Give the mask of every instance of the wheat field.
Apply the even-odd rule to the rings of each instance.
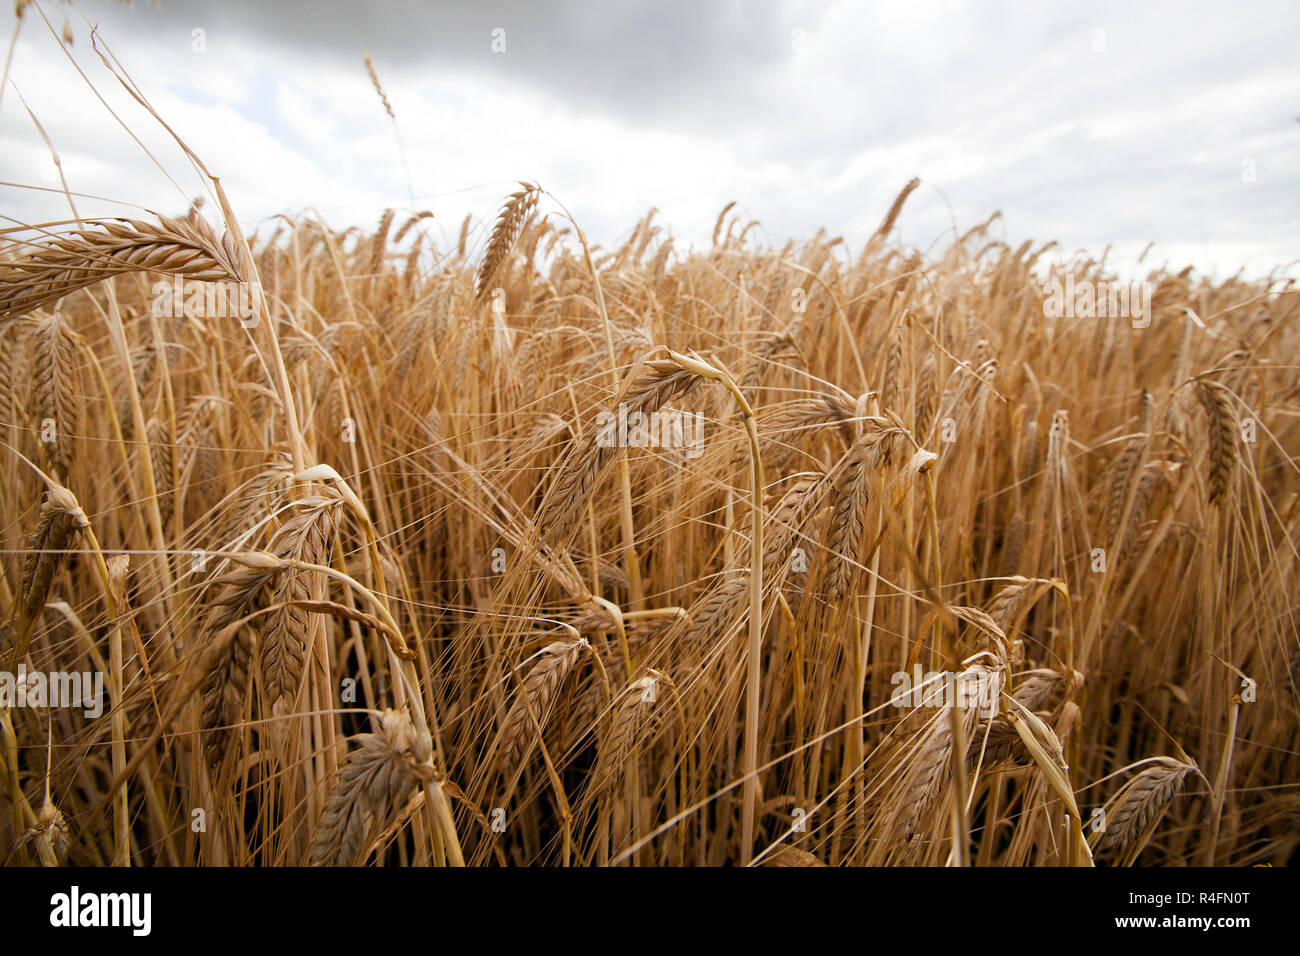
[[[0,252],[0,532],[3,536],[0,726],[0,850],[7,865],[890,865],[1025,866],[1285,864],[1297,845],[1298,515],[1300,296],[1288,279],[1206,281],[1188,270],[1151,270],[1146,319],[1052,316],[1045,288],[1117,281],[1106,262],[1034,242],[1015,248],[995,239],[996,215],[927,255],[892,238],[912,181],[860,249],[827,234],[771,248],[727,205],[708,245],[680,248],[652,210],[616,248],[593,247],[557,196],[523,182],[488,223],[466,219],[454,244],[438,244],[427,212],[387,210],[372,233],[286,216],[246,238],[216,179],[217,214],[57,223],[6,232]],[[12,675],[103,674],[103,710],[22,705]]]

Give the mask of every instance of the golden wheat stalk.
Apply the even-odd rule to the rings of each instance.
[[[1120,859],[1132,861],[1138,855],[1188,775],[1198,770],[1195,766],[1171,757],[1153,758],[1151,764],[1127,782],[1103,807],[1105,827],[1095,839],[1094,849],[1098,853],[1115,853]]]
[[[521,182],[521,189],[512,194],[504,204],[498,216],[476,278],[475,289],[475,301],[483,303],[491,294],[492,284],[505,263],[517,239],[536,208],[541,191],[536,184]]]
[[[376,835],[383,830],[395,808],[401,806],[416,787],[432,779],[434,772],[430,754],[405,712],[386,710],[379,717],[379,727],[375,732],[357,735],[353,740],[356,747],[348,754],[313,834],[307,861],[311,866],[356,866],[363,862],[363,855]]]
[[[304,671],[308,649],[309,613],[302,604],[310,599],[315,572],[290,567],[280,577],[270,599],[275,608],[261,641],[261,660],[264,685],[271,705],[281,700],[291,703],[296,696]],[[306,502],[304,509],[281,529],[272,543],[272,550],[278,557],[320,565],[328,564],[337,528],[338,501],[332,498],[318,497]]]
[[[503,719],[501,728],[502,746],[505,766],[512,770],[520,765],[538,739],[534,724],[538,731],[544,728],[553,708],[560,689],[587,643],[582,639],[552,642],[536,655],[536,660],[523,682],[520,694]]]
[[[24,258],[0,264],[0,320],[12,318],[51,304],[73,292],[110,277],[133,272],[152,272],[204,281],[244,281],[237,249],[228,233],[219,241],[204,219],[179,220],[159,216],[159,226],[128,218],[91,222],[91,227],[59,236],[35,245]]]

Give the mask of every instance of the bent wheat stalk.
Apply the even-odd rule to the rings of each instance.
[[[759,710],[761,689],[763,549],[762,500],[764,483],[759,441],[753,410],[733,378],[724,370],[697,357],[669,351],[670,358],[681,367],[705,379],[719,383],[732,395],[741,412],[750,447],[750,487],[751,507],[749,600],[749,633],[747,655],[743,769],[744,773],[741,865],[748,866],[752,858],[758,787],[758,754]]]
[[[158,226],[129,218],[92,222],[90,228],[62,235],[35,246],[25,258],[0,264],[0,320],[15,318],[109,277],[134,272],[153,272],[204,281],[227,280],[239,282],[245,280],[230,234],[219,241],[204,220],[197,218],[178,220],[160,216]]]

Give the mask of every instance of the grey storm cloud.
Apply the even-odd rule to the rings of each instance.
[[[861,243],[903,183],[916,174],[924,181],[899,220],[903,241],[921,246],[1003,211],[999,234],[1009,241],[1059,239],[1065,249],[1162,242],[1229,272],[1248,256],[1257,264],[1290,261],[1300,247],[1300,85],[1294,54],[1300,6],[1278,0],[1047,5],[1007,0],[962,4],[668,0],[434,3],[403,0],[369,3],[163,0],[160,6],[85,0],[82,8],[119,52],[171,61],[166,80],[181,101],[210,105],[221,93],[187,86],[190,31],[205,29],[211,63],[233,50],[255,93],[223,104],[259,128],[305,169],[325,174],[345,147],[379,165],[393,155],[387,128],[341,126],[324,87],[366,89],[361,54],[369,53],[394,100],[441,108],[459,124],[451,130],[414,130],[399,104],[399,122],[414,152],[415,192],[439,195],[536,176],[568,201],[599,242],[631,227],[629,210],[670,207],[669,229],[708,229],[721,205],[735,199],[773,241],[812,236],[820,227]],[[369,168],[358,180],[373,187],[359,220],[404,197],[405,184]],[[238,171],[252,192],[262,160],[243,156]],[[276,96],[287,90],[307,102],[295,117]],[[496,28],[505,29],[506,56],[490,50]],[[340,148],[311,134],[323,126],[337,132]],[[257,215],[271,215],[279,193],[261,198]],[[648,155],[619,152],[619,142],[636,142]],[[326,196],[341,211],[357,198]],[[531,130],[530,137],[504,135],[512,125]],[[288,202],[309,205],[320,198],[295,194]],[[5,143],[28,133],[10,125]],[[659,163],[655,149],[681,151]]]
[[[121,23],[133,31],[185,40],[194,27],[204,28],[213,46],[226,42],[224,37],[338,62],[342,68],[354,68],[362,50],[371,53],[382,70],[484,71],[551,93],[571,104],[618,113],[659,117],[690,111],[701,102],[723,103],[743,97],[757,79],[793,56],[790,35],[795,26],[814,27],[821,16],[815,8],[760,0],[713,3],[678,0],[507,2],[438,3],[398,0],[380,3],[321,3],[308,0],[224,0],[220,3],[164,0],[162,7],[99,8],[100,20]],[[492,56],[493,30],[503,30],[508,56]]]

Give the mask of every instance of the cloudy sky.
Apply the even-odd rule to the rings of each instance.
[[[202,189],[201,181],[150,118],[130,100],[90,47],[88,23],[164,118],[223,181],[245,228],[255,229],[277,213],[315,211],[332,225],[373,224],[384,207],[431,209],[442,235],[453,241],[466,212],[489,218],[517,179],[537,181],[567,206],[595,242],[615,243],[653,206],[680,243],[706,243],[720,207],[732,200],[772,244],[813,236],[821,226],[859,248],[910,176],[923,180],[900,220],[902,242],[928,250],[1001,210],[997,234],[1009,241],[1057,239],[1066,250],[1111,251],[1111,261],[1123,269],[1153,240],[1146,264],[1194,265],[1208,275],[1263,274],[1300,256],[1300,4],[1284,2],[1073,3],[788,2],[683,0],[443,3],[391,0],[363,3],[162,0],[162,5],[42,0],[21,24],[0,109],[0,215],[26,223],[67,218],[67,206],[34,116],[57,149],[71,190],[178,215]],[[385,114],[362,63],[370,53],[396,115],[397,130]],[[77,201],[80,215],[137,215],[138,209],[88,198]],[[66,51],[55,37],[67,23],[75,39]],[[14,32],[11,20],[0,24],[4,49]]]

